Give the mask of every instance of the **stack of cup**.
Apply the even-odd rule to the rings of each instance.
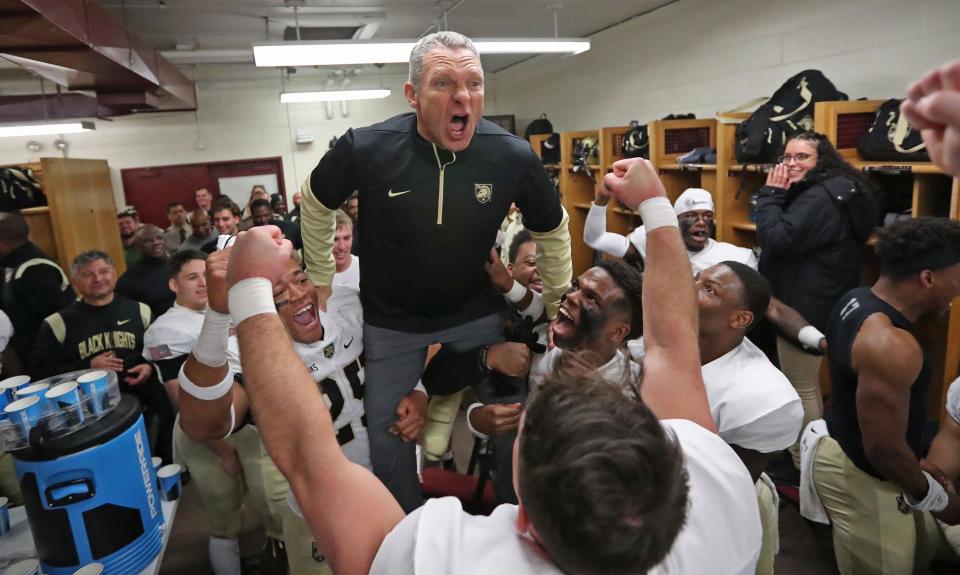
[[[177,464],[172,464],[161,467],[157,471],[157,475],[162,499],[166,501],[172,501],[178,499],[181,491],[181,481],[180,477],[181,467]]]
[[[0,497],[0,537],[10,530],[9,505],[8,497]]]
[[[40,563],[35,559],[28,559],[16,563],[10,566],[4,573],[4,575],[40,575]]]
[[[108,375],[106,371],[102,370],[96,370],[84,374],[78,377],[77,382],[84,395],[89,399],[92,412],[99,416],[104,412],[106,406],[105,402],[107,395],[109,385]]]
[[[17,389],[29,384],[31,380],[29,376],[25,375],[21,375],[8,378],[0,381],[0,420],[5,417],[2,411],[7,405],[15,400],[14,394]]]
[[[74,427],[80,424],[84,421],[80,392],[76,381],[73,381],[59,384],[46,391],[45,396],[49,406],[55,410],[59,410],[63,417],[64,423],[67,427]]]

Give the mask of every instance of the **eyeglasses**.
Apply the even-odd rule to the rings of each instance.
[[[816,158],[816,155],[802,153],[798,154],[792,155],[785,154],[779,158],[779,162],[785,164],[794,161],[798,163],[803,163],[812,158]]]
[[[714,214],[711,212],[702,213],[688,212],[679,216],[679,219],[690,225],[694,224],[699,220],[703,220],[705,224],[714,224]]]

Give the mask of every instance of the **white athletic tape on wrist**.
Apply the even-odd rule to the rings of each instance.
[[[925,511],[936,512],[941,511],[947,507],[949,499],[947,494],[942,485],[935,480],[928,472],[922,471],[928,483],[928,490],[924,499],[915,503],[909,495],[903,494],[904,500],[909,506],[915,510],[925,512]]]
[[[657,197],[646,200],[640,204],[637,210],[645,227],[645,231],[649,233],[654,230],[661,227],[671,227],[678,228],[678,219],[673,207],[667,198],[663,197]]]
[[[178,379],[181,390],[191,396],[204,401],[212,401],[222,398],[230,392],[234,380],[232,370],[228,369],[226,375],[222,381],[212,386],[198,386],[187,377],[184,370],[186,363],[180,367]]]
[[[826,336],[815,327],[811,325],[807,325],[800,329],[797,335],[797,339],[804,347],[815,350],[818,350],[820,345],[820,341]]]
[[[513,303],[518,303],[526,296],[527,292],[527,288],[519,283],[518,281],[514,280],[513,285],[509,291],[505,295],[508,300]]]
[[[276,314],[276,308],[273,297],[273,286],[269,279],[259,277],[255,277],[242,280],[230,288],[228,299],[230,312],[234,325],[239,326],[242,321],[254,315],[267,313]]]
[[[478,402],[472,404],[468,407],[466,420],[467,426],[470,432],[476,437],[482,440],[486,440],[490,437],[487,435],[482,433],[473,427],[471,422],[470,417],[472,411],[483,406],[483,404]]]
[[[217,312],[208,307],[206,311],[201,331],[192,352],[195,358],[206,366],[217,367],[224,365],[227,361],[228,340],[229,336],[230,315]]]
[[[229,438],[233,434],[236,423],[236,412],[235,407],[233,403],[231,403],[229,413],[230,411],[230,423],[229,428],[227,432],[221,439],[225,440]]]
[[[519,311],[522,316],[528,317],[534,320],[538,320],[543,315],[545,307],[543,301],[542,295],[536,292],[531,290],[532,294],[531,303],[524,309]]]

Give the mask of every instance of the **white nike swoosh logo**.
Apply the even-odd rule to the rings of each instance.
[[[408,190],[394,193],[391,188],[391,190],[387,192],[389,193],[386,195],[391,198],[403,195],[411,192],[413,190]]]
[[[127,323],[132,320],[126,319],[128,320],[118,320],[117,323],[118,326],[121,326]]]

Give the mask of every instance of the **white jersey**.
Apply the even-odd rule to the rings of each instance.
[[[752,575],[760,552],[761,530],[755,489],[739,458],[719,437],[691,422],[683,420],[668,420],[660,423],[675,436],[684,454],[689,478],[689,506],[685,525],[664,561],[648,572],[655,575],[711,574],[716,575]],[[432,500],[403,519],[385,538],[373,562],[371,573],[379,575],[420,575],[509,573],[513,575],[562,573],[552,562],[538,554],[532,544],[517,534],[515,525],[518,509],[515,505],[502,504],[488,517],[465,514],[458,499],[447,497]]]
[[[960,377],[951,383],[948,389],[947,398],[947,404],[946,409],[948,414],[956,423],[960,424]]]
[[[12,323],[7,315],[0,309],[0,352],[5,350],[14,333],[14,329]]]
[[[765,453],[783,450],[794,444],[800,434],[803,421],[803,410],[799,396],[788,380],[749,339],[744,338],[741,344],[726,354],[702,366],[702,374],[710,408],[720,436],[729,444]]]
[[[687,251],[691,264],[692,270],[694,275],[712,266],[724,261],[736,261],[744,264],[754,269],[758,268],[758,259],[752,250],[724,242],[719,242],[709,237],[704,247],[701,251]],[[629,241],[637,250],[642,259],[646,261],[646,234],[644,226],[639,226],[627,236]]]
[[[641,366],[629,358],[618,349],[613,357],[597,369],[597,373],[606,381],[617,384],[621,384],[631,380],[638,383],[641,370]],[[552,373],[560,356],[564,351],[557,346],[543,354],[536,354],[532,359],[529,380],[533,388],[539,386],[548,375]]]
[[[360,271],[359,257],[351,255],[351,264],[344,272],[335,272],[335,273],[332,279],[332,286],[346,286],[359,291]]]
[[[144,335],[143,358],[149,361],[158,361],[180,357],[191,353],[202,329],[205,310],[194,310],[174,303],[172,307],[159,317],[149,326]],[[236,336],[231,334],[228,339],[227,356],[229,366],[234,373],[242,373],[239,357],[239,348]]]
[[[796,443],[802,427],[803,413],[799,396],[788,380],[749,339],[744,338],[741,344],[726,354],[701,367],[710,409],[720,436],[729,444],[765,453],[782,450]],[[642,362],[645,351],[642,337],[627,343],[632,360]]]
[[[363,320],[357,291],[337,289],[328,300],[328,314],[318,310],[318,318],[323,328],[323,338],[319,341],[309,344],[294,342],[294,348],[323,394],[332,419],[338,442],[347,458],[371,470],[370,453],[363,401],[364,383],[362,330]]]

